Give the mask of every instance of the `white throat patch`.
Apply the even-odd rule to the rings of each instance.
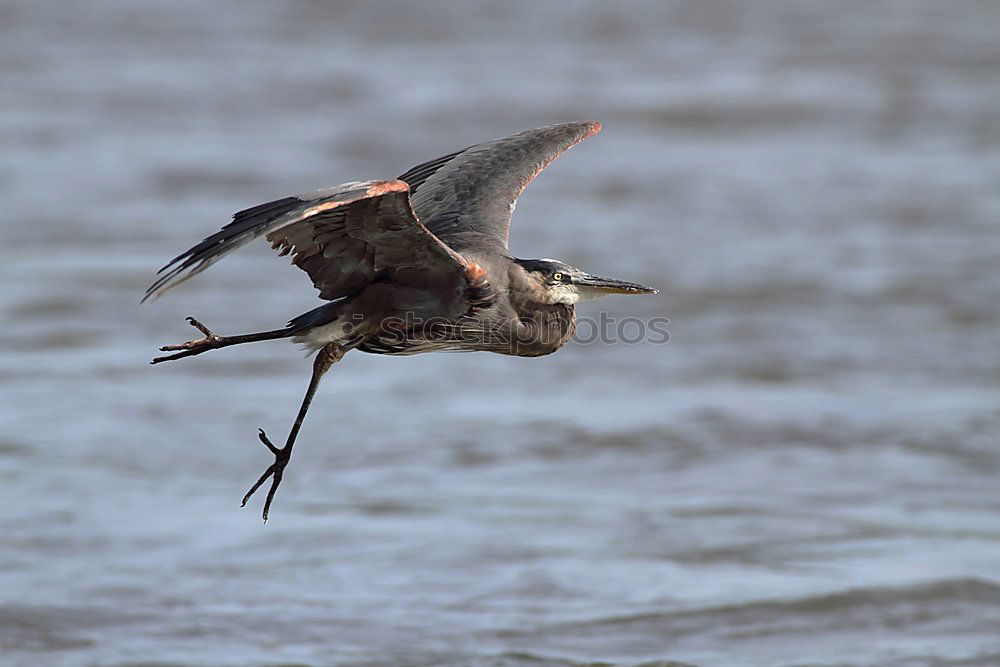
[[[581,301],[587,301],[606,296],[608,293],[598,288],[583,285],[563,284],[550,287],[548,291],[551,298],[551,303],[559,303],[567,305],[574,305]]]

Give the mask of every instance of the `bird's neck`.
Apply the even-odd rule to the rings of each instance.
[[[514,353],[519,356],[542,356],[556,351],[568,342],[575,327],[575,314],[573,306],[560,303],[546,303],[539,299],[537,295],[547,294],[543,286],[538,284],[536,275],[527,271],[515,261],[509,268],[507,291],[511,306],[518,316],[517,344]]]
[[[542,356],[557,351],[569,341],[575,329],[575,311],[573,306],[561,304],[524,303],[517,309],[520,322],[518,338],[518,356]]]

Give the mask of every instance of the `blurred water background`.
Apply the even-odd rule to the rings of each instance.
[[[671,661],[702,665],[1000,665],[1000,38],[1000,5],[994,2],[361,2],[71,2],[7,0],[0,7],[0,190],[2,230],[0,361],[0,663],[22,665],[98,664],[553,665]],[[670,317],[670,344],[572,345],[552,357],[523,360],[483,354],[385,358],[353,353],[327,377],[267,524],[238,500],[271,458],[255,439],[257,426],[283,437],[306,385],[310,363],[287,342],[228,349],[168,366],[147,366],[157,346],[191,338],[184,316],[193,314],[223,334],[272,328],[318,304],[306,278],[260,244],[239,253],[148,308],[137,305],[156,268],[251,204],[348,180],[393,177],[414,164],[482,140],[557,121],[602,120],[605,131],[560,158],[521,198],[512,230],[512,252],[523,257],[554,256],[595,272],[660,286],[658,297],[612,298],[580,306],[582,317]]]

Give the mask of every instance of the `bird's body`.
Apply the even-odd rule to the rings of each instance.
[[[285,328],[254,334],[220,337],[192,318],[188,318],[206,337],[164,349],[177,353],[155,359],[153,363],[196,355],[208,350],[251,341],[289,338],[317,353],[312,381],[285,447],[275,448],[261,431],[260,438],[277,459],[244,498],[244,502],[271,475],[273,479],[264,511],[265,520],[297,433],[321,376],[352,348],[375,354],[403,355],[442,350],[485,351],[520,356],[542,356],[558,350],[571,338],[575,325],[575,302],[607,293],[650,293],[656,291],[634,283],[595,277],[556,260],[524,260],[511,257],[507,249],[509,221],[518,195],[537,174],[566,149],[600,130],[599,123],[572,123],[550,126],[479,144],[416,166],[395,180],[353,182],[263,204],[237,213],[230,224],[171,261],[145,296],[158,295],[208,267],[222,256],[261,236],[308,274],[326,303],[291,320]]]
[[[292,320],[289,326],[297,331],[291,338],[314,352],[328,344],[349,345],[362,330],[364,336],[355,349],[373,354],[408,355],[434,351],[483,351],[520,356],[542,356],[556,351],[569,341],[575,327],[575,310],[573,304],[539,301],[525,297],[523,289],[510,289],[511,284],[519,286],[533,282],[533,277],[515,260],[486,272],[488,283],[479,289],[483,292],[474,306],[466,298],[460,299],[457,308],[450,301],[451,295],[415,288],[403,289],[384,283],[371,285],[357,298],[323,305]],[[380,326],[364,326],[373,315],[380,321]],[[450,317],[439,315],[450,310],[461,314]],[[496,299],[497,294],[513,295],[509,300]]]

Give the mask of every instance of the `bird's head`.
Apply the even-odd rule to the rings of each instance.
[[[547,259],[515,260],[526,272],[530,280],[533,300],[543,303],[572,305],[580,301],[593,299],[610,294],[656,294],[657,289],[626,281],[595,276],[560,261]]]

